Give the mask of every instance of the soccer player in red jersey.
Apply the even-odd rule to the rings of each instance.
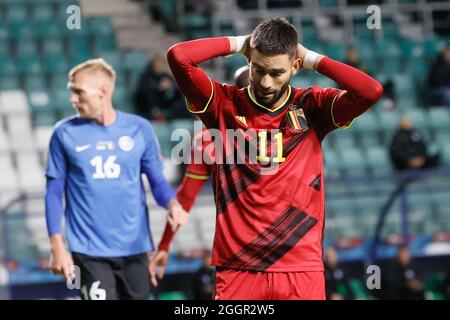
[[[216,227],[211,264],[216,266],[215,299],[325,299],[325,288],[322,258],[322,245],[324,225],[324,181],[321,142],[328,133],[337,128],[349,126],[351,122],[374,104],[383,95],[383,89],[379,82],[354,68],[307,49],[299,43],[296,28],[285,19],[276,18],[261,22],[248,37],[222,37],[201,39],[174,44],[167,52],[168,61],[175,79],[186,98],[189,110],[198,115],[211,134],[215,131],[221,131],[224,143],[215,148],[216,162],[212,165],[216,208]],[[251,85],[241,90],[235,86],[220,83],[209,77],[198,65],[213,58],[236,53],[244,54],[249,60]],[[342,89],[317,87],[295,88],[290,86],[290,79],[303,68],[311,69],[334,80]],[[245,160],[243,164],[230,160],[230,144],[232,151]],[[218,154],[225,154],[227,162],[218,158]],[[227,133],[231,128],[235,134],[231,139]],[[245,143],[244,149],[240,143],[243,139]],[[251,152],[256,148],[256,156]]]
[[[199,163],[191,162],[188,166],[184,177],[177,191],[177,199],[186,212],[190,211],[200,191],[204,184],[209,178],[211,174],[211,165],[214,161],[213,148],[210,153],[206,153],[203,157],[209,157],[206,164],[204,160]],[[159,243],[157,252],[152,255],[149,267],[149,271],[152,283],[156,288],[158,279],[163,279],[165,268],[168,262],[168,252],[172,241],[176,231],[172,230],[171,226],[167,221],[160,243]],[[194,136],[194,145],[191,151],[191,159],[194,159],[195,152],[202,154],[212,142],[207,128],[203,127],[201,131]],[[237,87],[241,88],[249,85],[249,71],[247,66],[244,66],[235,71],[234,82]]]

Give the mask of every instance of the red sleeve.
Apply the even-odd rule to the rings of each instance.
[[[187,175],[186,175],[183,180],[177,192],[177,199],[180,203],[183,208],[188,212],[190,211],[194,203],[196,198],[201,190],[206,180],[202,179],[193,178]],[[173,239],[175,233],[171,230],[170,225],[167,223],[161,240],[158,247],[159,250],[168,250]]]
[[[330,107],[331,120],[334,126],[339,127],[347,127],[355,118],[363,113],[371,107],[376,102],[380,99],[383,94],[383,86],[377,81],[363,72],[355,68],[340,62],[339,62],[326,57],[321,60],[318,68],[318,72],[334,80],[343,90],[332,91],[334,90],[324,89],[323,98]]]
[[[211,38],[201,39],[183,42],[176,44],[169,48],[167,52],[167,60],[176,81],[182,93],[185,95],[188,108],[192,113],[204,113],[208,108],[211,103],[216,90],[220,89],[220,85],[215,81],[210,79],[202,69],[197,65],[203,62],[219,56],[225,56],[230,54],[230,43],[228,37],[219,37],[217,38]]]

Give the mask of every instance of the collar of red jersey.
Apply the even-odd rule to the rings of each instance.
[[[276,115],[288,105],[292,97],[293,90],[289,84],[288,89],[288,95],[284,102],[278,107],[274,109],[271,109],[262,105],[257,102],[253,95],[251,91],[251,85],[247,86],[246,91],[248,97],[253,104],[257,107],[263,109],[262,111],[269,114]]]

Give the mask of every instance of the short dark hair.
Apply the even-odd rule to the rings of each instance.
[[[298,41],[298,34],[294,25],[284,18],[271,18],[260,23],[254,30],[251,37],[250,45],[263,55],[272,56],[283,54],[288,54],[291,59],[296,53]]]

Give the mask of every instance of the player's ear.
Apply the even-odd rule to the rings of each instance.
[[[292,67],[292,76],[296,75],[301,68],[302,62],[303,62],[301,58],[298,58],[294,60]]]
[[[109,85],[107,83],[103,83],[100,88],[100,96],[99,94],[100,98],[101,98],[105,97],[109,91]]]

